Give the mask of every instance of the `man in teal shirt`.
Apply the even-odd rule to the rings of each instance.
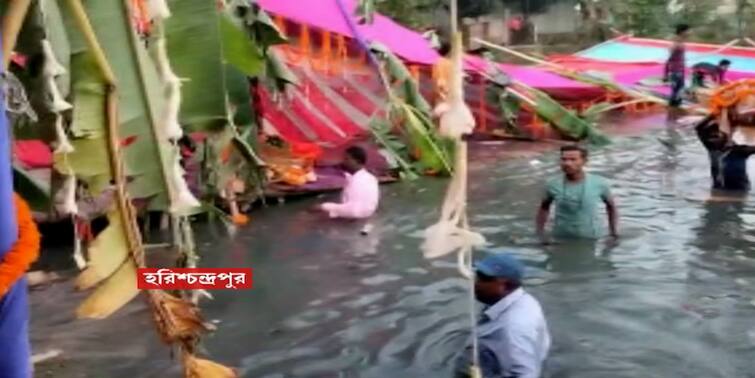
[[[596,239],[602,236],[602,224],[596,217],[600,203],[604,203],[607,211],[610,234],[614,238],[618,236],[617,229],[618,213],[607,183],[603,177],[586,173],[584,168],[588,155],[586,150],[578,146],[563,146],[561,150],[561,168],[564,174],[548,181],[546,192],[540,206],[537,217],[537,231],[542,240],[547,241],[545,227],[550,214],[551,206],[555,203],[555,217],[553,235],[558,238]]]

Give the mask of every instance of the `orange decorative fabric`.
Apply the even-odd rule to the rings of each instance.
[[[436,99],[442,101],[446,99],[448,95],[453,65],[451,60],[442,56],[433,67],[433,78],[435,86],[435,93]]]
[[[32,213],[28,205],[17,193],[14,197],[19,236],[12,249],[5,254],[0,264],[0,297],[3,297],[10,289],[26,272],[34,261],[39,257],[40,243],[41,238],[36,225],[32,218]]]
[[[755,79],[745,79],[736,81],[723,86],[714,91],[710,99],[710,110],[715,115],[720,114],[723,109],[730,107],[738,103],[748,97],[755,95]]]

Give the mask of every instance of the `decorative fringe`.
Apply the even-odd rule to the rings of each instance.
[[[184,135],[183,131],[179,121],[179,114],[181,102],[181,96],[180,83],[176,83],[171,85],[169,83],[167,90],[168,94],[166,104],[164,111],[164,127],[165,137],[171,140],[178,140]]]
[[[167,99],[162,121],[163,130],[166,138],[174,140],[180,139],[183,135],[183,131],[180,125],[179,118],[181,99],[181,81],[175,74],[172,69],[167,55],[166,42],[164,37],[157,39],[155,50],[155,57],[158,68],[165,87],[165,91],[167,94]]]
[[[77,215],[79,211],[78,206],[76,200],[76,177],[72,174],[65,177],[65,181],[62,188],[63,196],[62,213],[66,215]]]
[[[64,74],[67,72],[64,67],[60,64],[55,56],[53,51],[51,45],[47,39],[43,39],[41,42],[44,56],[45,60],[44,66],[43,73],[45,77],[56,77]]]
[[[455,139],[460,139],[463,135],[472,133],[475,126],[475,120],[473,114],[464,101],[463,90],[462,52],[460,48],[454,48],[452,63],[453,66],[448,97],[445,105],[439,105],[444,111],[436,110],[436,114],[440,112],[440,122],[439,133],[443,136]],[[462,38],[458,34],[455,38]],[[458,40],[458,47],[462,43]]]
[[[475,232],[458,227],[458,221],[448,220],[442,220],[437,223],[427,228],[424,233],[425,239],[422,245],[422,249],[424,253],[424,257],[430,259],[442,257],[459,250],[463,247],[468,246],[480,247],[484,246],[486,242],[483,236]]]
[[[174,160],[173,170],[169,176],[172,181],[173,193],[170,212],[174,214],[185,214],[192,210],[201,206],[200,202],[195,197],[191,192],[183,176],[184,172],[180,164],[180,158],[178,157]]]
[[[73,257],[78,269],[81,270],[85,269],[87,267],[87,263],[83,253],[82,238],[77,221],[75,216],[72,218],[74,226],[74,250]]]
[[[148,0],[148,11],[150,15],[153,19],[160,19],[160,20],[168,18],[172,15],[167,4],[165,0]]]
[[[60,114],[56,114],[55,128],[56,132],[57,142],[57,146],[54,151],[57,154],[69,154],[74,152],[75,150],[70,142],[66,133],[63,127],[63,118]]]
[[[58,113],[72,109],[72,105],[64,100],[60,93],[54,78],[52,77],[47,77],[46,80],[47,86],[52,99],[52,103],[49,109],[54,113]]]
[[[442,206],[440,219],[437,223],[427,228],[424,233],[425,239],[421,247],[424,257],[429,259],[441,257],[456,251],[470,250],[474,247],[482,247],[486,241],[481,234],[469,230],[466,224],[467,182],[467,147],[465,142],[457,140],[456,153],[456,161],[453,178],[449,186]]]

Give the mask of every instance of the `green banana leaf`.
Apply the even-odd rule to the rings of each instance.
[[[250,103],[248,76],[258,76],[265,71],[265,60],[261,50],[246,34],[241,21],[231,14],[219,11],[213,2],[202,0],[173,0],[172,17],[166,20],[166,34],[171,61],[178,76],[187,80],[182,87],[182,99],[181,120],[191,131],[218,131],[228,123],[225,92],[235,111],[233,115],[235,124],[242,126],[250,125],[253,121]]]
[[[389,114],[394,124],[399,124],[402,132],[406,138],[406,142],[413,155],[417,155],[416,168],[423,173],[448,174],[452,171],[449,154],[441,142],[442,139],[434,135],[432,122],[419,110],[399,100],[391,105],[391,110]]]
[[[376,140],[399,166],[402,178],[413,180],[419,177],[414,165],[409,162],[410,158],[407,150],[407,146],[392,132],[392,124],[387,120],[382,118],[374,117],[369,122],[370,130]]]
[[[21,167],[14,165],[13,168],[13,172],[14,190],[23,198],[28,202],[32,209],[36,211],[46,211],[50,209],[52,204],[49,188],[45,188],[45,185],[33,177]]]
[[[263,72],[264,68],[263,54],[262,49],[251,41],[244,30],[240,29],[228,15],[222,14],[219,18],[220,25],[221,39],[223,46],[223,57],[227,63],[232,65],[248,76],[255,76]]]
[[[265,74],[263,77],[265,85],[273,91],[283,92],[288,85],[298,85],[298,79],[280,57],[277,51],[270,49],[268,49],[265,60],[266,66]]]
[[[598,120],[598,117],[605,112],[615,108],[615,104],[607,102],[601,102],[591,106],[581,114],[582,118],[587,122],[591,124],[596,125]]]
[[[376,54],[379,59],[384,62],[385,70],[388,76],[389,82],[397,82],[400,90],[394,94],[404,99],[406,103],[416,108],[425,113],[430,114],[433,109],[422,95],[417,84],[408,69],[404,64],[402,60],[395,55],[385,46],[379,43],[373,42],[370,46],[371,51]]]
[[[232,114],[233,124],[246,130],[248,128],[255,128],[254,112],[251,105],[252,101],[250,93],[250,82],[249,77],[231,65],[225,65],[224,69],[225,73],[225,91],[227,92],[228,100],[232,106],[231,110]]]
[[[93,57],[89,52],[83,51],[72,55],[71,60],[71,71],[73,87],[73,111],[72,132],[74,136],[70,141],[75,150],[70,154],[54,154],[54,166],[57,171],[66,174],[72,170],[78,178],[88,184],[90,194],[97,197],[105,187],[93,184],[112,179],[112,173],[110,168],[108,150],[108,142],[106,137],[105,100],[104,83],[92,72],[97,72]]]
[[[45,38],[50,41],[54,54],[58,61],[64,68],[68,69],[70,53],[65,27],[56,0],[41,0],[32,3],[16,43],[15,51],[28,57],[26,68],[20,69],[11,65],[11,70],[23,85],[29,103],[37,116],[37,121],[31,120],[26,117],[11,117],[14,128],[14,138],[18,140],[35,139],[47,141],[53,141],[56,137],[54,126],[56,118],[50,109],[51,105],[49,90],[42,71],[45,61],[41,41]],[[59,75],[55,80],[60,94],[64,97],[69,94],[70,86],[70,74]]]
[[[499,105],[502,113],[505,119],[509,122],[515,123],[517,119],[519,114],[521,110],[521,103],[515,98],[508,96],[503,95],[499,97]]]
[[[248,31],[254,43],[259,46],[268,47],[280,44],[286,44],[288,40],[268,14],[253,0],[230,0],[228,7],[235,19],[240,20]]]
[[[504,126],[506,130],[510,132],[514,135],[521,135],[522,131],[517,127],[518,123],[518,119],[521,109],[521,105],[520,101],[512,96],[508,96],[504,94],[499,96],[498,97],[498,103],[501,113],[506,121]]]
[[[226,91],[224,81],[217,78],[223,78],[224,70],[222,58],[223,53],[217,5],[213,1],[199,0],[170,0],[171,17],[165,20],[165,35],[169,57],[175,74],[184,80],[181,88],[182,98],[180,118],[181,124],[190,131],[218,130],[227,124],[225,97],[223,95]]]
[[[416,82],[403,62],[384,46],[378,43],[372,43],[371,49],[378,59],[385,63],[380,71],[381,78],[390,91],[386,114],[390,124],[399,125],[401,130],[412,153],[418,159],[414,168],[423,173],[450,174],[452,170],[451,166],[453,146],[437,135],[435,126],[430,116],[432,109],[420,92]],[[377,138],[379,143],[390,152],[397,149],[392,146],[388,145],[386,137]],[[379,137],[385,134],[372,132],[374,136]],[[391,87],[389,83],[397,83]],[[405,171],[404,164],[400,164]]]
[[[150,199],[149,208],[155,210],[164,210],[168,208],[166,171],[172,167],[173,148],[168,141],[157,140],[156,133],[164,107],[164,91],[154,63],[151,59],[145,46],[132,29],[129,14],[122,0],[98,0],[84,2],[85,9],[99,41],[116,77],[119,103],[120,138],[133,141],[123,149],[126,174],[134,178],[128,185],[128,191],[133,198]],[[93,101],[80,103],[76,94],[76,107],[86,107],[74,121],[74,129],[95,128],[99,132],[105,128],[102,112],[103,106],[99,106],[105,98],[92,96],[98,90],[91,85],[89,96]],[[85,42],[80,34],[72,32],[69,36],[73,55],[87,54]],[[72,67],[74,83],[92,76],[93,71],[80,66]],[[69,23],[68,30],[77,30],[71,17],[66,17]],[[74,154],[82,153],[77,150]]]
[[[610,143],[609,139],[595,128],[588,122],[582,119],[573,112],[564,107],[547,95],[539,91],[534,91],[534,95],[536,103],[536,112],[542,118],[548,121],[558,129],[563,134],[578,140],[586,139],[592,143],[600,145]]]

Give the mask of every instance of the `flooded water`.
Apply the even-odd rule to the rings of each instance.
[[[543,303],[554,342],[545,377],[755,377],[755,215],[752,197],[745,202],[708,202],[710,180],[706,155],[689,129],[671,136],[677,147],[658,142],[670,138],[666,130],[616,137],[612,145],[593,151],[589,169],[610,179],[621,214],[621,238],[617,245],[607,242],[567,244],[544,248],[533,242],[534,215],[545,179],[558,173],[556,151],[514,159],[496,159],[492,150],[508,146],[480,146],[470,174],[470,213],[472,226],[484,233],[493,249],[511,251],[528,265],[527,289]],[[360,236],[361,223],[329,222],[305,211],[316,199],[275,206],[253,213],[251,225],[230,239],[217,232],[199,232],[205,266],[253,266],[255,289],[244,292],[217,292],[215,300],[204,303],[206,317],[219,321],[219,330],[204,341],[207,352],[214,359],[239,368],[243,377],[268,378],[307,377],[450,377],[453,358],[468,337],[466,282],[458,275],[452,258],[426,262],[418,249],[422,229],[435,221],[447,181],[430,178],[383,187],[382,205],[370,235]],[[35,349],[62,348],[65,356],[60,364],[45,364],[36,374],[41,377],[178,377],[167,350],[155,340],[144,305],[137,301],[111,319],[100,322],[72,322],[69,308],[76,300],[62,284],[33,294]],[[52,304],[60,297],[69,298],[68,304]]]

